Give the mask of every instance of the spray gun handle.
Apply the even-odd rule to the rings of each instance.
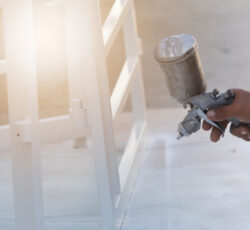
[[[224,93],[222,98],[224,99],[224,100],[219,103],[215,103],[214,105],[214,109],[218,108],[219,107],[232,104],[235,98],[235,97],[234,93],[230,90],[229,90],[225,93]],[[236,118],[232,118],[227,120],[233,124],[231,128],[231,130],[232,130],[241,126],[246,126],[250,131],[250,123],[246,123],[242,122]],[[214,95],[215,93],[216,91],[216,94],[218,94],[216,88],[213,92]],[[222,104],[220,103],[222,102]]]

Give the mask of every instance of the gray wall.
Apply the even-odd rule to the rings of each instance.
[[[195,0],[136,0],[136,5],[138,21],[139,33],[143,40],[144,48],[143,65],[147,103],[149,108],[167,107],[178,106],[170,97],[163,80],[163,75],[154,61],[152,54],[155,46],[159,40],[166,36],[173,34],[188,33],[194,35],[198,41],[200,54],[208,84],[208,88],[212,89],[216,87],[222,90],[235,87],[245,88],[250,90],[250,34],[249,30],[250,20],[250,1],[246,0],[211,0],[207,1]]]

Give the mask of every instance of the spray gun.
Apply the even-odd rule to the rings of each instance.
[[[184,136],[188,136],[200,129],[202,120],[204,120],[221,131],[223,137],[225,129],[219,122],[215,122],[209,119],[206,114],[209,110],[216,109],[222,106],[229,105],[234,102],[235,96],[231,89],[224,93],[221,93],[216,89],[211,92],[206,92],[206,83],[202,67],[199,56],[197,43],[193,36],[185,34],[181,34],[168,37],[162,40],[158,45],[155,51],[155,58],[158,62],[165,75],[168,88],[172,97],[176,99],[179,102],[183,104],[185,109],[188,105],[190,108],[187,115],[184,119],[178,126],[179,135],[176,139],[180,139]],[[247,126],[250,130],[250,125],[242,122],[236,118],[232,118],[228,120],[233,124],[233,129],[243,125]]]

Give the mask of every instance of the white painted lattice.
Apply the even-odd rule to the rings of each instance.
[[[101,20],[98,0],[67,0],[58,2],[65,4],[67,16],[68,64],[70,95],[70,111],[69,115],[39,120],[38,113],[35,46],[33,14],[33,0],[7,0],[1,2],[4,9],[5,46],[6,60],[0,60],[0,74],[7,74],[9,116],[9,126],[0,126],[0,134],[1,140],[0,149],[12,147],[13,180],[15,201],[15,214],[16,230],[36,230],[44,228],[40,155],[40,144],[69,139],[75,139],[77,144],[85,141],[86,136],[92,139],[102,219],[102,229],[109,230],[118,229],[121,225],[130,193],[136,173],[137,163],[137,150],[142,137],[145,126],[145,106],[140,61],[140,56],[142,52],[141,43],[138,38],[136,24],[134,4],[133,0],[116,0],[103,26]],[[113,128],[113,123],[123,108],[130,92],[135,118],[135,122],[131,131],[123,157],[119,165],[117,162]],[[106,63],[106,58],[118,33],[121,28],[123,28],[127,57],[111,97],[110,93]],[[26,211],[22,212],[24,206]]]

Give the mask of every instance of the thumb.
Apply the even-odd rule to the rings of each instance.
[[[214,121],[223,121],[228,119],[234,117],[234,112],[233,114],[234,109],[232,109],[232,106],[228,105],[230,106],[224,106],[214,110],[208,111],[207,116],[210,119]]]

